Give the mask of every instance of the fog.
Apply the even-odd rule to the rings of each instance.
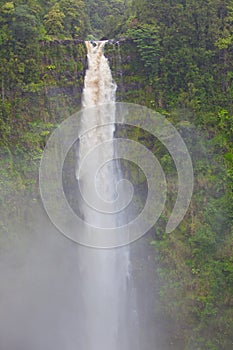
[[[160,311],[157,299],[158,287],[156,281],[154,252],[150,245],[151,238],[150,234],[127,247],[106,250],[87,248],[71,241],[61,234],[51,223],[39,199],[34,199],[30,197],[19,200],[20,208],[18,214],[11,217],[6,225],[8,233],[1,231],[1,246],[0,269],[1,278],[0,291],[0,348],[6,350],[74,350],[111,349],[115,348],[129,350],[170,349],[169,341],[166,337],[165,321]],[[115,258],[117,262],[116,271],[112,270],[112,262]],[[126,271],[130,271],[130,275],[126,275]],[[113,340],[115,345],[110,345]],[[130,266],[125,266],[130,262]]]

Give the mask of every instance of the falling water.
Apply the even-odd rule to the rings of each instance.
[[[96,207],[105,211],[106,207],[112,207],[108,209],[114,210],[113,206],[109,202],[113,201],[117,194],[115,192],[115,186],[119,170],[116,163],[111,162],[103,167],[106,157],[113,160],[115,152],[114,147],[112,143],[115,129],[115,104],[115,95],[117,86],[113,80],[108,61],[103,52],[106,41],[101,41],[93,43],[86,41],[88,61],[88,69],[85,76],[83,96],[83,105],[84,109],[81,122],[81,127],[83,134],[80,140],[78,155],[78,164],[76,176],[80,183],[81,190],[83,195],[88,202],[89,206],[83,201],[81,205],[81,210],[85,219],[94,226],[103,227],[110,227],[114,226],[111,215],[101,215],[100,209],[97,215]],[[80,163],[91,150],[94,154],[91,164],[86,163],[82,168]],[[93,182],[93,168],[96,172],[97,177],[94,179],[97,192],[90,186]],[[111,143],[104,147],[104,152],[95,148],[97,146],[103,144],[108,141]],[[91,120],[95,127],[88,131]],[[102,200],[99,198],[98,193],[101,194]],[[98,173],[99,166],[103,166]],[[94,205],[94,211],[90,206]]]
[[[101,249],[94,249],[82,247],[80,251],[80,267],[83,272],[82,284],[84,312],[84,327],[86,334],[84,350],[129,350],[127,328],[127,285],[129,278],[129,248],[122,248],[105,250]],[[101,200],[90,189],[90,182],[93,174],[87,163],[84,169],[80,169],[80,164],[90,150],[95,151],[94,167],[97,171],[99,165],[102,165],[107,151],[110,158],[114,158],[115,150],[112,143],[105,150],[105,154],[95,150],[95,146],[113,139],[115,128],[115,107],[114,107],[116,88],[107,59],[104,55],[105,40],[93,43],[86,42],[88,57],[88,67],[85,78],[83,96],[82,131],[87,131],[90,120],[94,118],[96,125],[94,129],[85,133],[81,138],[79,143],[78,162],[76,177],[79,181],[82,193],[92,205],[95,201],[95,208],[101,205],[103,210],[112,206],[113,211],[114,204],[116,183],[120,174],[118,163],[111,162],[103,167],[96,178],[96,187],[101,196]],[[84,201],[80,201],[80,210],[84,219],[94,227],[114,227],[116,221],[112,215],[106,215],[91,208]],[[105,103],[107,108],[97,109]],[[100,124],[109,124],[104,126]]]
[[[83,107],[88,107],[97,106],[104,103],[108,103],[115,102],[115,94],[117,86],[116,85],[112,78],[111,70],[110,69],[107,58],[104,55],[104,47],[107,41],[101,41],[93,43],[87,41],[86,43],[88,59],[88,69],[86,72],[83,95]]]

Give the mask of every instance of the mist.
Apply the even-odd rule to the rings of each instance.
[[[108,350],[115,333],[118,349],[169,349],[170,345],[161,326],[164,321],[158,305],[157,296],[158,286],[156,282],[154,252],[150,244],[151,238],[150,234],[130,245],[131,267],[126,266],[128,259],[125,247],[121,248],[103,250],[85,247],[71,241],[61,234],[51,223],[40,201],[32,198],[21,198],[21,206],[19,216],[15,216],[10,219],[7,236],[1,231],[1,246],[0,269],[1,278],[0,293],[0,348],[6,350],[48,350],[52,349],[61,350],[86,349]],[[117,281],[110,277],[107,264],[103,270],[102,259],[109,260],[117,258],[117,269],[113,276]],[[130,276],[126,276],[125,272],[129,268]],[[116,285],[119,292],[117,296],[115,291]]]

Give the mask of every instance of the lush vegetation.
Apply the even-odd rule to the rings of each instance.
[[[118,97],[125,101],[143,104],[164,113],[179,129],[192,150],[192,142],[194,135],[198,146],[193,152],[195,176],[195,191],[191,207],[186,219],[175,232],[169,235],[164,234],[165,212],[153,241],[161,284],[160,296],[165,310],[175,325],[173,342],[181,343],[183,349],[232,350],[233,262],[232,250],[233,206],[233,10],[233,0],[165,0],[99,1],[85,0],[62,0],[56,1],[32,0],[0,1],[0,61],[1,93],[0,104],[1,206],[8,209],[8,214],[1,215],[0,226],[7,233],[7,218],[17,210],[17,193],[37,189],[37,167],[47,138],[53,128],[61,121],[79,108],[85,65],[85,46],[78,40],[106,37],[122,38],[120,46],[121,58],[117,46],[109,45],[107,50],[114,74],[119,86]],[[160,158],[165,170],[170,168],[169,155],[161,150]],[[152,140],[147,139],[137,131],[132,137],[143,140],[151,148],[157,150]],[[170,202],[171,208],[174,199],[171,195]]]

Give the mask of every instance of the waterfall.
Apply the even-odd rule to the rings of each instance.
[[[94,119],[96,127],[83,134],[79,141],[76,177],[80,183],[81,191],[84,197],[97,208],[114,210],[115,188],[120,175],[120,169],[118,163],[111,162],[103,167],[96,178],[96,188],[102,198],[95,194],[91,187],[93,161],[95,170],[102,164],[107,151],[109,157],[113,158],[116,151],[111,143],[105,150],[105,154],[95,149],[96,146],[106,141],[113,140],[114,136],[115,107],[114,107],[116,88],[107,59],[104,55],[104,48],[106,41],[86,42],[88,61],[88,67],[85,78],[83,96],[83,108],[81,126],[83,131],[87,131],[90,119]],[[85,247],[80,247],[79,252],[80,269],[83,276],[82,281],[84,336],[84,350],[129,350],[127,328],[127,285],[129,278],[129,247],[113,249],[93,249]],[[114,227],[117,223],[111,214],[107,215],[97,211],[86,204],[84,200],[80,200],[80,209],[83,218],[93,226],[102,227]],[[88,164],[82,169],[80,164],[90,150],[94,150],[95,154],[92,164]],[[106,104],[106,108],[97,108]],[[100,128],[100,124],[108,124]],[[106,103],[114,103],[109,105]]]
[[[101,104],[115,102],[115,95],[117,86],[113,80],[110,67],[109,66],[107,58],[104,55],[104,47],[107,41],[101,41],[92,43],[86,40],[87,53],[88,61],[88,69],[87,69],[84,83],[83,100],[83,108],[88,107],[97,106]]]
[[[81,124],[81,131],[83,134],[80,140],[78,154],[78,165],[76,173],[76,177],[80,182],[80,187],[84,197],[90,205],[86,205],[85,200],[81,204],[83,216],[87,222],[95,226],[107,227],[112,226],[112,219],[111,215],[101,215],[101,208],[104,212],[108,206],[110,211],[114,210],[114,206],[109,203],[118,195],[114,192],[117,179],[117,165],[115,161],[104,165],[104,159],[108,158],[113,160],[115,151],[112,143],[115,129],[115,105],[114,105],[117,86],[113,80],[110,68],[107,59],[104,55],[104,48],[106,41],[100,41],[92,43],[88,41],[86,42],[88,62],[88,67],[85,77],[82,103],[83,109]],[[94,157],[91,163],[81,167],[81,162],[90,151],[93,151]],[[110,140],[110,144],[104,148],[104,152],[95,148],[103,143]],[[90,120],[95,127],[88,131]],[[93,168],[96,172],[97,177],[93,179]],[[98,172],[98,167],[103,165],[103,168]],[[95,188],[91,187],[94,179],[95,184]],[[100,200],[98,193],[103,198]],[[96,207],[99,210],[97,215]],[[107,123],[109,125],[100,126]]]

